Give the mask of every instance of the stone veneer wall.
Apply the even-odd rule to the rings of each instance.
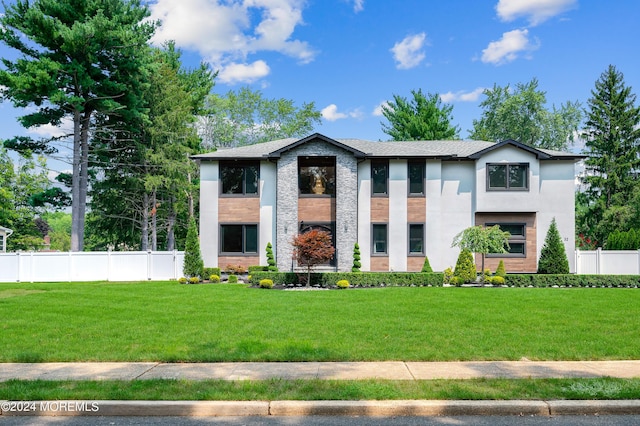
[[[357,240],[357,160],[352,153],[324,142],[310,142],[282,154],[277,164],[277,217],[276,224],[277,234],[276,257],[279,271],[291,271],[293,250],[291,240],[298,230],[298,156],[336,156],[336,234],[337,266],[339,271],[350,271],[353,263],[353,247]]]

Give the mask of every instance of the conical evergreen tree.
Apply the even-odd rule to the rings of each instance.
[[[361,264],[361,258],[360,251],[358,243],[355,243],[354,246],[353,259],[353,263],[352,272],[360,272]]]
[[[562,240],[556,224],[555,218],[553,218],[546,236],[544,245],[542,249],[538,265],[538,274],[569,274],[569,265],[568,260]]]
[[[425,256],[424,263],[421,272],[426,273],[432,273],[433,271],[432,266],[431,268],[429,260],[427,256]]]
[[[204,266],[200,250],[197,226],[195,219],[193,216],[190,220],[185,243],[185,254],[183,272],[186,277],[197,277],[201,278],[204,274]]]
[[[272,244],[269,242],[266,247],[266,254],[268,267],[268,271],[275,272],[279,271],[278,270],[274,257]]]
[[[458,258],[456,264],[454,272],[454,277],[456,277],[463,283],[471,283],[476,281],[477,274],[473,259],[472,253],[467,249],[463,249],[460,253]]]

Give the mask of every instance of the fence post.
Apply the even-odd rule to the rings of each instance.
[[[17,260],[16,276],[16,280],[17,282],[21,282],[21,265],[20,252],[16,252]]]
[[[574,253],[574,257],[575,267],[576,268],[575,272],[576,274],[580,274],[580,258],[579,249],[576,249]]]
[[[111,248],[108,248],[107,255],[107,281],[111,281],[111,271],[112,267],[111,254]]]
[[[596,253],[596,274],[601,274],[601,269],[602,255],[601,257],[602,248],[600,247],[598,247]]]
[[[149,249],[147,252],[147,279],[148,281],[151,280],[151,270],[153,266],[152,265],[152,253]]]

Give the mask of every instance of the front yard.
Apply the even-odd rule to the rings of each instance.
[[[336,291],[287,291],[259,290],[240,285],[181,285],[175,282],[142,282],[137,283],[112,283],[0,284],[0,362],[95,361],[158,361],[171,362],[234,361],[347,361],[392,360],[448,361],[457,360],[565,360],[640,359],[640,289],[432,288],[383,288]]]

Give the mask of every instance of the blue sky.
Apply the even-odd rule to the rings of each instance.
[[[315,130],[334,138],[389,139],[381,130],[380,104],[392,98],[393,94],[409,97],[412,89],[439,94],[445,102],[453,105],[453,120],[461,129],[461,137],[466,139],[473,120],[479,118],[482,89],[498,85],[525,83],[536,77],[542,90],[547,92],[548,107],[568,101],[579,101],[585,106],[595,82],[609,64],[616,65],[636,94],[640,86],[638,43],[640,39],[640,2],[633,0],[451,0],[443,1],[421,0],[153,0],[147,2],[154,18],[164,21],[154,39],[155,44],[172,38],[183,51],[186,66],[194,67],[202,60],[220,72],[213,91],[221,93],[247,85],[262,92],[267,98],[290,98],[298,105],[312,101],[323,114],[323,121]],[[0,105],[0,138],[7,138],[23,132],[15,122],[16,113],[7,101]],[[57,129],[46,128],[36,130],[41,135],[56,133]],[[0,55],[6,55],[6,48],[0,47]]]

